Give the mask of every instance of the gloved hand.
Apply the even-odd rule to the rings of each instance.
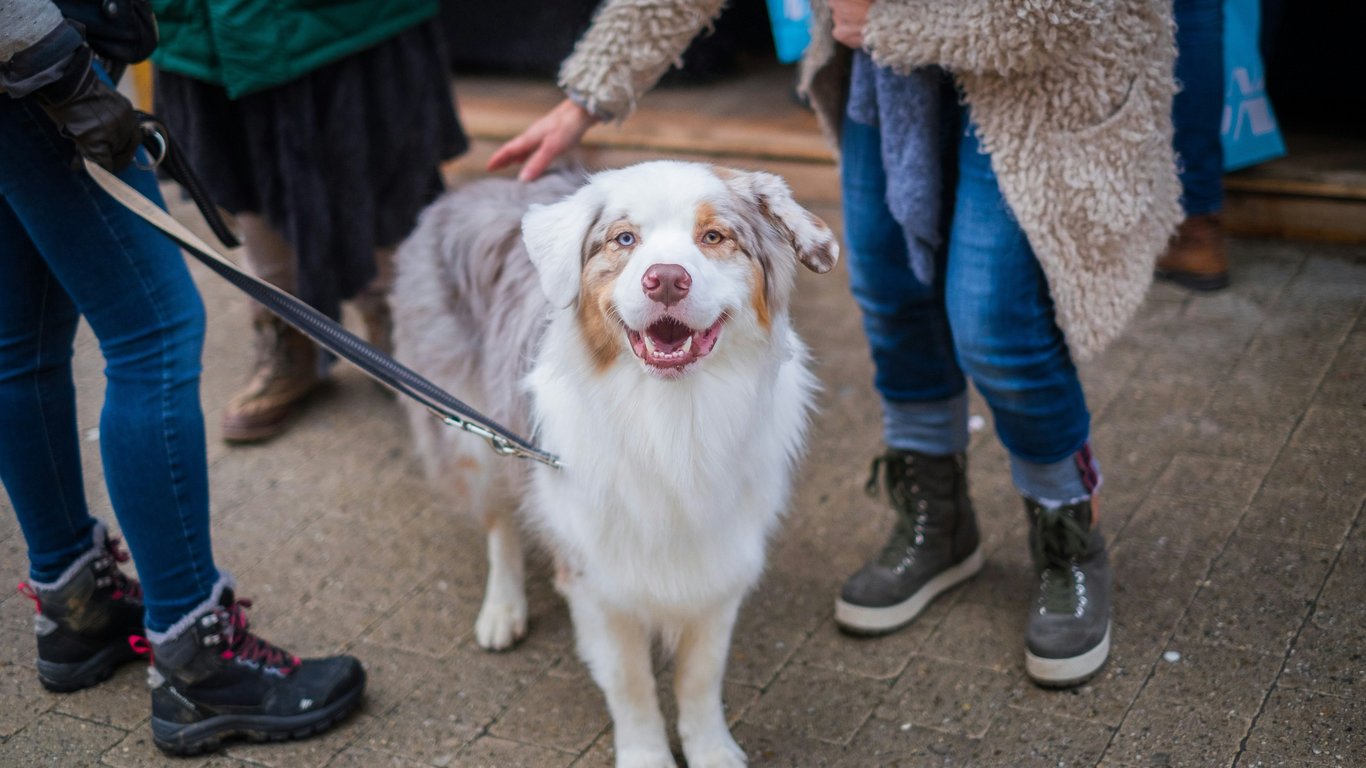
[[[82,45],[74,51],[65,66],[59,79],[34,91],[38,104],[59,127],[62,134],[72,140],[80,153],[110,171],[120,171],[131,163],[142,136],[141,130],[131,103],[99,77],[92,67],[93,53],[88,46]]]

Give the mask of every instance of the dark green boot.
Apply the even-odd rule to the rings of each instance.
[[[842,629],[859,634],[882,634],[896,630],[912,621],[935,597],[979,572],[983,562],[976,519],[967,491],[965,454],[937,456],[890,449],[873,461],[866,489],[870,495],[877,495],[879,473],[897,517],[890,537],[879,556],[847,580],[836,603],[835,621]]]
[[[1094,521],[1091,500],[1049,509],[1026,497],[1025,504],[1030,523],[1030,549],[1038,579],[1038,593],[1030,614],[1027,632],[1026,671],[1035,682],[1044,686],[1059,687],[1079,684],[1095,674],[1105,662],[1109,655],[1112,575],[1102,534]]]

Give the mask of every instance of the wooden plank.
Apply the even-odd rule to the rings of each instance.
[[[1287,138],[1288,154],[1284,157],[1225,176],[1225,188],[1230,191],[1293,196],[1336,198],[1347,200],[1366,200],[1366,138],[1355,138],[1293,134]]]
[[[1230,234],[1349,244],[1366,244],[1366,201],[1320,198],[1241,194],[1226,196],[1223,218],[1224,227]]]
[[[745,157],[829,164],[834,158],[818,128],[813,114],[793,98],[793,69],[771,64],[732,79],[703,86],[662,88],[645,95],[635,113],[622,124],[596,126],[585,138],[584,144],[593,147],[677,152],[717,157]],[[515,136],[564,97],[552,83],[505,78],[457,76],[455,91],[466,128],[474,138],[501,142]]]
[[[700,86],[659,89],[643,98],[637,111],[623,124],[594,127],[585,138],[581,159],[590,168],[613,167],[660,157],[713,161],[744,168],[761,168],[782,174],[807,204],[839,207],[839,185],[833,157],[811,113],[792,97],[792,69],[769,64],[723,82]],[[1226,176],[1225,224],[1231,233],[1346,243],[1366,243],[1366,142],[1334,138],[1290,136],[1290,156]],[[482,172],[482,164],[497,145],[517,134],[564,97],[551,82],[520,79],[457,76],[456,92],[465,124],[476,143],[474,157],[463,160],[453,172],[460,177]]]

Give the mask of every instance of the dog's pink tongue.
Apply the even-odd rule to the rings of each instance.
[[[692,330],[682,323],[666,318],[649,326],[646,331],[650,336],[657,352],[668,354],[677,351],[692,334]]]

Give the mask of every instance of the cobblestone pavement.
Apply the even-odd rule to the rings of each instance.
[[[1118,576],[1114,653],[1101,675],[1078,690],[1050,693],[1028,683],[1022,667],[1022,636],[1029,590],[1024,515],[984,406],[971,451],[973,495],[983,522],[989,564],[975,581],[943,597],[911,627],[889,638],[863,641],[838,635],[830,620],[840,580],[880,545],[891,515],[861,492],[867,463],[880,444],[868,357],[844,274],[801,279],[796,322],[815,350],[825,391],[791,515],[772,546],[768,574],[741,612],[724,693],[736,735],[755,765],[790,766],[1168,766],[1366,766],[1366,519],[1366,250],[1269,242],[1233,242],[1234,288],[1206,297],[1158,284],[1126,336],[1082,371],[1095,419],[1094,443],[1107,475],[1101,503]],[[531,578],[531,637],[511,653],[484,654],[471,641],[485,559],[480,531],[436,502],[424,487],[395,404],[354,370],[343,367],[291,432],[266,446],[228,449],[217,439],[218,410],[243,379],[250,356],[246,299],[198,269],[210,319],[202,395],[209,427],[214,533],[221,565],[237,574],[263,635],[301,653],[353,651],[368,665],[371,689],[362,711],[322,739],[282,746],[237,745],[212,758],[167,761],[150,745],[144,673],[133,664],[96,689],[62,697],[43,692],[32,669],[31,605],[12,592],[0,604],[0,766],[541,766],[602,766],[611,762],[611,732],[603,700],[574,654],[568,615],[539,559]],[[97,515],[112,519],[96,450],[102,362],[93,338],[83,330],[76,357],[87,488]],[[17,580],[25,573],[24,545],[6,501],[0,503],[0,571]],[[817,211],[835,221],[838,211],[818,199]]]

